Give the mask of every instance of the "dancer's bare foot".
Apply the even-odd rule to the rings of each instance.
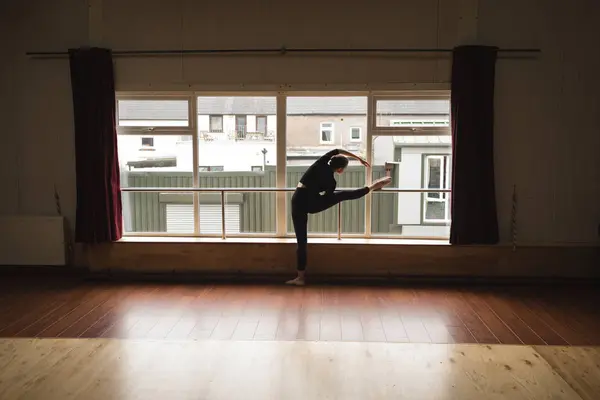
[[[374,191],[378,190],[391,183],[392,179],[391,177],[387,176],[382,178],[381,178],[374,181],[369,187],[370,191]]]
[[[303,278],[298,277],[296,278],[295,278],[286,282],[287,285],[304,286],[305,284],[305,282]]]
[[[303,286],[305,283],[305,275],[306,271],[304,270],[297,270],[297,277],[294,279],[287,281],[286,284],[291,285],[299,286]]]

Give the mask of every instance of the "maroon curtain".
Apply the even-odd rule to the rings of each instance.
[[[69,50],[75,129],[76,166],[77,199],[75,240],[80,243],[91,244],[115,241],[122,237],[122,212],[116,128],[116,106],[112,57],[111,50],[96,48],[83,48]]]
[[[498,48],[486,46],[462,46],[454,49],[453,54],[451,92],[452,142],[453,152],[452,199],[452,220],[450,240],[451,244],[496,244],[499,240],[495,193],[493,138],[495,66]]]

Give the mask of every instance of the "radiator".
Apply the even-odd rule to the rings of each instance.
[[[23,216],[0,216],[0,265],[23,266],[27,265],[36,266],[66,266],[65,217]]]

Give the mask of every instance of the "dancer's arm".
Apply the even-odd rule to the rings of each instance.
[[[341,154],[339,149],[334,149],[329,151],[320,157],[316,162],[317,163],[325,164],[329,163],[330,159],[334,156],[338,154]]]
[[[358,156],[352,153],[345,150],[339,149],[337,153],[345,156],[349,158],[352,158],[360,162],[363,166],[368,167],[370,167],[369,163],[365,160]]]

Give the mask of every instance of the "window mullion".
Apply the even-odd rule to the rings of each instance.
[[[277,95],[276,117],[277,121],[276,144],[276,188],[281,189],[286,188],[286,175],[287,153],[286,139],[287,131],[286,127],[287,119],[287,95],[282,92]],[[276,193],[276,237],[284,237],[287,233],[287,211],[286,192],[282,191]]]
[[[194,94],[189,101],[189,124],[192,129],[192,160],[193,164],[192,168],[193,176],[193,188],[199,188],[199,138],[198,123],[197,102],[196,97]],[[199,192],[194,191],[193,196],[194,233],[194,236],[198,236],[200,232],[200,223],[199,200]]]
[[[366,136],[366,159],[370,166],[373,162],[372,152],[373,154],[373,133],[372,128],[374,121],[374,99],[372,93],[369,93],[367,100],[367,113]],[[365,197],[365,235],[368,239],[372,234],[372,193],[368,193]],[[365,182],[367,186],[371,184],[372,180],[372,172],[370,168],[365,168]]]

